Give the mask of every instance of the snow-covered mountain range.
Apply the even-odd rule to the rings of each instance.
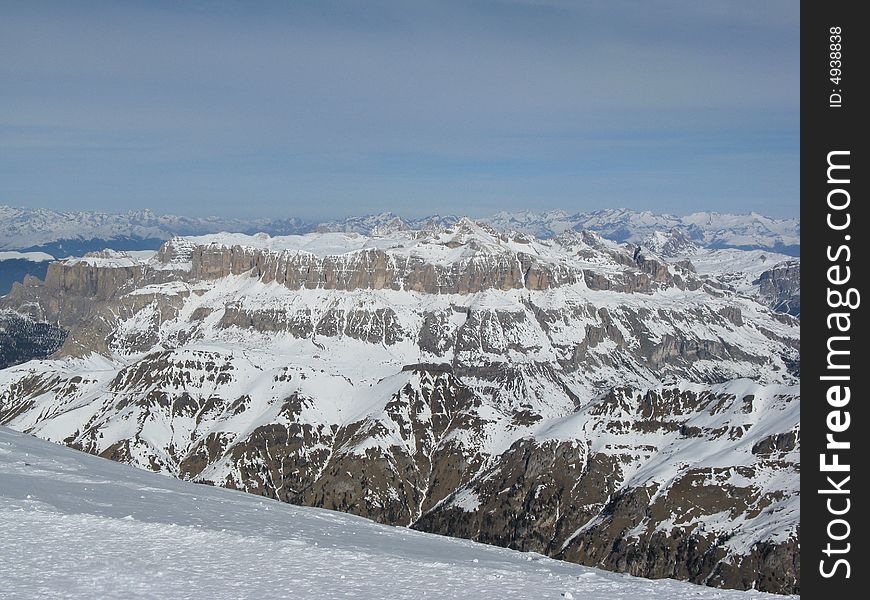
[[[3,598],[10,600],[38,598],[171,599],[191,597],[232,600],[274,598],[401,600],[475,598],[567,599],[604,600],[642,595],[649,600],[719,599],[728,600],[771,600],[776,597],[756,592],[722,591],[674,581],[651,581],[553,560],[535,553],[525,553],[383,525],[349,515],[313,508],[292,506],[247,494],[178,481],[87,455],[0,427],[0,576]]]
[[[678,230],[623,244],[570,228],[548,239],[461,219],[429,222],[417,230],[395,222],[371,235],[328,231],[286,236],[219,234],[172,238],[157,253],[108,251],[51,263],[44,282],[31,278],[0,300],[1,307],[59,327],[67,333],[61,349],[51,358],[0,370],[0,423],[106,457],[184,479],[238,489],[294,503],[345,511],[386,523],[457,536],[648,577],[670,577],[717,586],[791,593],[799,591],[799,321],[772,309],[754,276],[789,258],[769,252],[718,256]]]
[[[500,229],[517,229],[541,237],[552,237],[570,229],[594,231],[609,239],[638,243],[656,232],[683,231],[689,239],[704,247],[778,250],[789,255],[798,255],[800,242],[800,225],[798,219],[773,219],[757,213],[742,215],[702,212],[681,216],[634,211],[626,209],[604,209],[592,212],[571,214],[564,211],[505,213],[499,213],[486,221]]]
[[[212,217],[188,217],[172,215],[159,215],[149,210],[131,211],[124,213],[103,213],[83,211],[65,212],[39,208],[22,208],[0,205],[0,250],[43,249],[54,257],[62,257],[108,247],[119,250],[130,250],[154,247],[176,235],[193,235],[224,231],[245,231],[254,233],[261,230],[273,232],[293,233],[309,227],[293,218],[279,221],[267,220],[252,220]]]
[[[758,215],[729,215],[702,213],[681,217],[616,209],[609,209],[590,213],[569,214],[564,211],[503,213],[479,221],[507,234],[521,233],[547,239],[569,232],[592,231],[611,241],[632,242],[673,262],[690,261],[704,274],[720,276],[746,292],[754,293],[776,309],[796,316],[800,314],[799,222],[795,220],[777,220]],[[0,252],[0,295],[8,293],[12,284],[29,274],[43,278],[47,268],[46,260],[106,249],[129,251],[156,249],[165,241],[177,235],[197,235],[229,231],[252,234],[260,232],[275,236],[310,233],[355,233],[367,236],[388,235],[395,232],[427,231],[456,225],[461,218],[454,216],[434,216],[413,220],[404,219],[392,213],[354,217],[314,224],[295,219],[277,221],[179,217],[142,211],[123,214],[65,213],[0,206],[0,248],[27,249],[31,252],[10,251]]]
[[[224,231],[251,233],[264,232],[274,236],[315,232],[353,232],[369,236],[403,230],[418,230],[433,226],[453,226],[460,218],[456,216],[432,216],[419,219],[406,219],[391,213],[350,217],[344,219],[317,223],[291,218],[281,220],[204,217],[197,218],[156,214],[148,210],[116,214],[85,212],[61,212],[44,209],[17,208],[0,205],[0,250],[44,249],[58,258],[106,247],[121,250],[156,248],[159,243],[177,235],[199,235]],[[691,239],[704,247],[717,248],[727,247],[773,250],[794,256],[799,253],[800,227],[797,219],[774,219],[755,213],[747,215],[732,215],[716,213],[698,213],[682,217],[621,209],[607,209],[598,211],[572,214],[565,211],[502,213],[481,220],[501,231],[517,231],[541,238],[550,238],[570,230],[597,232],[609,240],[638,243],[654,233],[681,230]]]

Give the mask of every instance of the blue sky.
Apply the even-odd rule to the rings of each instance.
[[[499,210],[556,209],[579,211],[615,206],[683,214],[700,210],[799,215],[799,6],[797,1],[708,0],[594,1],[531,0],[242,2],[234,1],[1,1],[0,15],[0,204],[62,209],[113,211],[143,208],[180,214],[324,218],[389,210],[409,216],[452,213],[482,216]]]

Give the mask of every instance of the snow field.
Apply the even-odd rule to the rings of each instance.
[[[374,523],[358,517],[322,510],[288,505],[234,491],[186,483],[67,449],[5,428],[0,431],[0,599],[25,598],[329,598],[384,599],[453,598],[583,598],[587,600],[717,598],[728,600],[778,598],[767,594],[714,589],[668,580],[645,580],[548,559],[536,554],[524,553]]]

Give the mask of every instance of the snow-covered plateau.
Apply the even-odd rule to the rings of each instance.
[[[446,599],[564,599],[607,600],[637,598],[670,600],[708,598],[739,600],[775,598],[763,593],[716,590],[670,580],[651,581],[554,560],[535,553],[526,553],[374,523],[362,518],[321,509],[294,506],[238,492],[179,481],[86,455],[0,426],[0,597],[11,600],[28,598],[219,599],[269,598]]]
[[[156,253],[106,251],[50,263],[44,282],[31,277],[0,300],[0,310],[64,331],[59,351],[0,371],[0,424],[97,455],[182,479],[245,491],[290,503],[353,513],[379,522],[464,538],[644,577],[682,579],[711,586],[792,594],[799,592],[800,324],[789,301],[781,311],[777,294],[799,294],[789,257],[769,251],[704,248],[679,230],[654,231],[638,242],[617,243],[593,232],[569,229],[547,239],[462,219],[413,229],[393,226],[371,235],[337,231],[278,236],[225,233],[171,238]]]

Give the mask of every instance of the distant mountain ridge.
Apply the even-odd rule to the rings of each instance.
[[[77,255],[107,247],[118,250],[156,249],[162,242],[175,236],[202,235],[227,231],[250,234],[262,232],[275,236],[321,232],[339,232],[377,235],[406,230],[424,230],[431,226],[451,226],[459,222],[460,216],[450,215],[408,219],[390,212],[319,222],[307,222],[297,218],[277,219],[248,219],[159,215],[150,210],[132,211],[124,213],[63,212],[46,209],[17,208],[0,205],[0,250],[44,251],[57,257]],[[546,211],[502,212],[480,220],[501,231],[517,231],[545,239],[570,231],[593,231],[612,241],[639,243],[657,232],[681,231],[690,240],[704,247],[772,250],[792,256],[799,256],[800,224],[798,219],[775,219],[756,213],[743,215],[703,212],[682,216],[633,211],[626,209],[605,209],[589,212]]]
[[[0,250],[36,250],[62,249],[65,241],[72,251],[65,255],[76,255],[103,248],[87,247],[83,243],[93,239],[107,242],[120,241],[122,247],[112,243],[113,250],[141,250],[141,242],[149,242],[148,247],[154,250],[164,241],[178,235],[198,235],[223,231],[234,231],[254,233],[260,230],[275,234],[299,233],[307,227],[301,220],[293,219],[278,220],[225,218],[209,216],[203,217],[191,217],[172,215],[159,215],[150,210],[130,211],[123,213],[105,213],[82,211],[65,212],[39,208],[22,208],[0,205]],[[66,256],[53,254],[57,257]]]
[[[800,219],[774,219],[755,212],[745,215],[710,212],[699,212],[684,216],[678,216],[618,208],[571,214],[561,211],[508,213],[501,211],[486,221],[498,229],[515,229],[543,238],[552,237],[568,230],[582,230],[593,231],[612,241],[639,243],[657,232],[682,231],[688,239],[708,248],[729,248],[774,250],[793,256],[799,255],[800,237]]]

